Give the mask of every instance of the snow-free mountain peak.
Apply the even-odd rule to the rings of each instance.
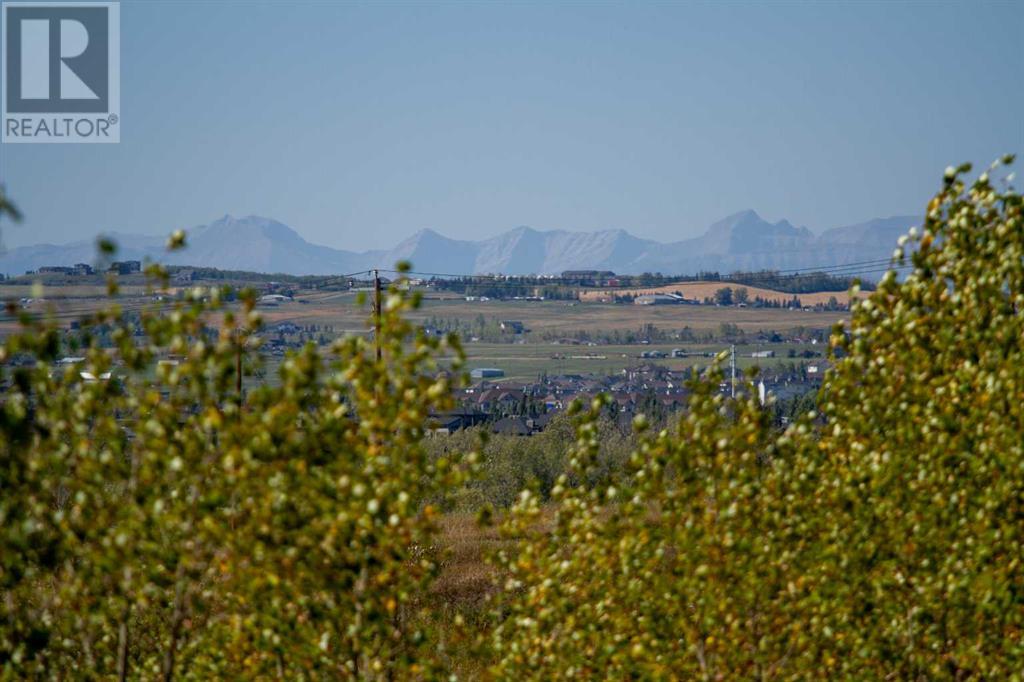
[[[152,259],[174,264],[276,273],[303,274],[344,274],[375,268],[392,268],[397,261],[410,261],[416,271],[444,274],[557,274],[567,270],[597,269],[626,274],[652,272],[677,275],[701,272],[822,267],[888,257],[897,238],[920,219],[912,216],[895,216],[828,230],[818,237],[805,227],[796,227],[784,219],[771,224],[749,208],[719,220],[698,237],[667,243],[639,238],[620,228],[589,232],[535,229],[524,225],[479,241],[452,239],[433,229],[423,229],[389,249],[356,253],[308,243],[298,232],[280,221],[253,215],[238,218],[228,215],[189,230],[187,248],[168,255],[162,238],[143,235],[121,235],[115,240],[122,246],[119,259]],[[0,272],[15,275],[47,265],[71,265],[95,260],[94,240],[82,240],[73,244],[20,247],[0,256]]]

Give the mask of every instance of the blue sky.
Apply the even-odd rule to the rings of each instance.
[[[453,3],[129,2],[122,2],[122,128],[120,145],[0,145],[0,176],[27,219],[2,231],[7,246],[91,238],[99,231],[159,233],[208,222],[226,213],[277,217],[316,243],[357,250],[387,246],[424,227],[458,238],[481,238],[519,225],[576,230],[623,228],[643,237],[671,241],[701,232],[717,218],[747,208],[817,230],[881,216],[919,212],[947,165],[967,160],[985,164],[1005,152],[1024,152],[1024,2],[952,3]]]

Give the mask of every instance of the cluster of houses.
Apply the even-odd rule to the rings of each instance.
[[[447,433],[482,424],[489,424],[492,431],[499,434],[528,436],[543,430],[553,417],[567,409],[573,399],[588,404],[599,394],[607,394],[610,398],[609,414],[627,429],[636,414],[666,415],[685,408],[689,397],[686,383],[690,376],[689,370],[678,371],[653,363],[644,363],[611,375],[577,374],[547,376],[536,382],[482,380],[469,387],[456,390],[455,395],[459,408],[452,412],[434,416],[433,428],[437,432]],[[764,395],[771,394],[780,399],[787,399],[802,395],[818,387],[828,367],[826,360],[787,367],[767,368],[759,377],[758,389]],[[727,379],[719,388],[725,394],[733,388]]]
[[[321,332],[319,336],[323,336],[321,330],[308,326],[301,326],[289,321],[285,321],[270,326],[262,330],[258,337],[262,340],[261,351],[269,356],[284,357],[288,351],[295,351],[301,349],[308,340],[317,340],[316,333]]]
[[[620,281],[614,272],[610,271],[588,270],[569,270],[561,272],[561,279],[566,282],[576,284],[583,286],[590,286],[594,287],[605,286],[615,287],[620,285]]]
[[[70,276],[88,276],[96,274],[96,270],[92,265],[84,263],[78,263],[72,266],[42,266],[35,271],[27,271],[25,275],[44,274],[58,274]],[[116,261],[111,263],[106,272],[125,275],[141,272],[142,265],[140,260],[130,260],[128,261]]]
[[[72,266],[43,266],[38,269],[38,274],[48,274],[83,275],[90,275],[94,274],[94,269],[91,265],[83,263],[79,263]],[[30,272],[28,274],[35,274]]]

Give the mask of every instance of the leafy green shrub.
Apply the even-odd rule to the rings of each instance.
[[[438,341],[415,331],[403,316],[419,299],[392,288],[382,314],[379,362],[361,337],[339,342],[323,357],[311,344],[282,364],[280,386],[238,394],[236,367],[249,363],[259,319],[250,293],[239,311],[221,308],[222,291],[197,289],[169,310],[151,309],[140,315],[145,335],[140,342],[117,304],[85,322],[85,362],[58,365],[59,331],[53,322],[23,316],[23,329],[0,347],[0,359],[31,358],[31,364],[4,368],[0,429],[0,673],[4,678],[65,677],[77,670],[104,677],[389,677],[431,673],[441,656],[414,614],[438,568],[420,549],[432,543],[438,511],[424,501],[463,483],[465,468],[457,454],[429,461],[421,443],[427,411],[450,408],[450,388],[436,361],[446,352],[461,357],[457,339]],[[88,330],[107,325],[115,349],[103,350]],[[203,331],[216,320],[221,332],[210,339]],[[166,274],[154,266],[150,274],[166,281]]]
[[[692,384],[693,398],[677,434],[649,433],[630,461],[630,475],[620,482],[571,485],[567,476],[553,492],[558,507],[552,527],[539,521],[542,507],[534,495],[524,494],[504,530],[523,540],[499,556],[506,580],[492,640],[498,678],[673,678],[1020,679],[1024,665],[1024,236],[1021,198],[1012,188],[997,189],[987,173],[967,187],[963,168],[949,170],[920,231],[911,231],[913,271],[901,282],[890,273],[871,297],[855,306],[849,328],[835,326],[832,347],[842,354],[820,393],[822,420],[809,413],[779,436],[750,392],[732,404],[718,392],[719,370]],[[569,463],[584,482],[595,464],[597,403],[584,419]],[[896,260],[909,258],[900,245]]]
[[[63,339],[55,323],[22,314],[23,330],[0,345],[0,676],[6,679],[82,676],[229,678],[433,678],[456,667],[469,640],[460,611],[449,625],[429,610],[441,593],[466,595],[457,579],[432,593],[442,556],[436,529],[440,506],[516,501],[496,546],[501,591],[492,621],[464,670],[490,660],[496,679],[620,678],[1020,679],[1024,660],[1024,223],[1020,196],[983,175],[968,188],[961,169],[951,169],[914,239],[913,270],[902,282],[890,275],[831,335],[836,364],[819,393],[819,407],[780,432],[748,387],[734,402],[721,394],[719,365],[691,383],[691,406],[675,426],[655,431],[640,417],[636,445],[606,427],[607,399],[597,398],[572,435],[565,421],[530,439],[494,439],[478,458],[473,434],[425,441],[427,414],[452,408],[448,380],[438,361],[447,353],[462,358],[456,338],[439,341],[418,332],[402,317],[419,299],[392,288],[381,319],[380,362],[362,338],[340,341],[324,356],[310,345],[283,363],[280,385],[240,392],[238,370],[255,364],[253,336],[260,324],[251,293],[227,309],[223,290],[195,289],[171,307],[128,314],[115,304],[83,324],[84,362],[59,363]],[[461,526],[460,566],[474,566],[473,589],[484,581],[472,535]],[[480,468],[484,476],[467,487],[467,474]]]
[[[529,437],[489,434],[487,425],[463,430],[446,436],[430,439],[424,444],[434,457],[445,457],[451,452],[479,452],[479,465],[472,480],[451,498],[446,508],[475,512],[488,505],[497,509],[509,508],[517,499],[521,491],[530,487],[539,494],[542,501],[547,501],[558,477],[569,472],[567,445],[575,439],[573,419],[566,415],[556,415],[544,430]],[[609,419],[603,418],[597,421],[601,444],[595,476],[605,478],[621,473],[631,451],[636,445],[636,439],[629,434],[624,434]]]

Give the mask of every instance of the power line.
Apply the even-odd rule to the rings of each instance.
[[[894,264],[887,265],[879,263],[876,267],[861,266],[849,270],[824,272],[820,271],[775,276],[772,272],[747,274],[747,273],[726,275],[721,277],[721,281],[731,281],[740,283],[754,281],[770,282],[789,281],[804,279],[811,279],[821,275],[827,275],[831,277],[851,278],[860,275],[891,270],[900,270],[915,267],[911,264],[898,265]]]
[[[765,269],[754,271],[731,273],[722,277],[767,275],[810,275],[824,273],[837,270],[848,270],[861,269],[868,266],[880,266],[892,263],[892,258],[877,259],[836,264],[777,270]],[[488,278],[509,281],[520,278],[542,279],[549,282],[567,281],[573,283],[577,283],[585,277],[578,277],[522,275],[447,273],[419,271],[407,271],[407,273],[427,277],[464,279],[469,278],[484,279]],[[381,272],[402,273],[398,270],[381,268]],[[633,275],[623,275],[620,277],[636,277]]]
[[[381,298],[382,292],[382,288],[378,270],[373,270],[374,284],[374,300],[373,309],[375,328],[374,339],[375,343],[376,359],[379,364],[382,357],[381,333],[382,331],[382,303]]]
[[[821,273],[833,270],[849,269],[863,266],[882,265],[892,262],[891,256],[877,259],[844,263],[836,263],[829,265],[821,265],[782,269],[762,268],[758,270],[736,271],[745,274],[755,274],[766,273],[783,275],[788,274],[811,273]],[[478,274],[473,275],[446,273],[416,273],[448,277],[466,277],[470,276],[483,277],[494,276],[513,277],[518,275],[500,275]],[[746,256],[767,255],[777,255],[784,252],[750,252],[738,255]],[[621,275],[627,277],[633,275]],[[795,253],[805,253],[803,252],[791,252]]]
[[[881,259],[828,266],[820,266],[786,270],[766,270],[730,273],[721,277],[735,279],[744,278],[749,279],[753,278],[778,277],[811,277],[823,274],[837,276],[844,276],[869,269],[873,270],[883,266],[902,267],[893,265],[892,258]]]
[[[866,265],[878,265],[891,262],[891,258],[878,259],[825,266],[819,266],[769,271],[781,274],[804,272],[820,272],[833,269],[844,268]]]
[[[764,271],[752,273],[734,273],[706,279],[681,279],[660,284],[647,284],[626,283],[591,287],[600,290],[653,288],[660,288],[675,285],[722,282],[755,285],[752,283],[777,284],[815,278],[821,275],[851,278],[862,275],[909,268],[913,265],[885,265],[891,260],[878,260],[853,263],[841,266],[832,266],[833,270],[807,268],[807,272],[795,272],[788,274],[772,271]],[[464,274],[417,271],[400,271],[392,269],[380,269],[385,272],[435,278],[453,279],[467,286],[482,286],[516,288],[555,286],[581,286],[581,278],[551,277],[542,277],[523,275]]]

